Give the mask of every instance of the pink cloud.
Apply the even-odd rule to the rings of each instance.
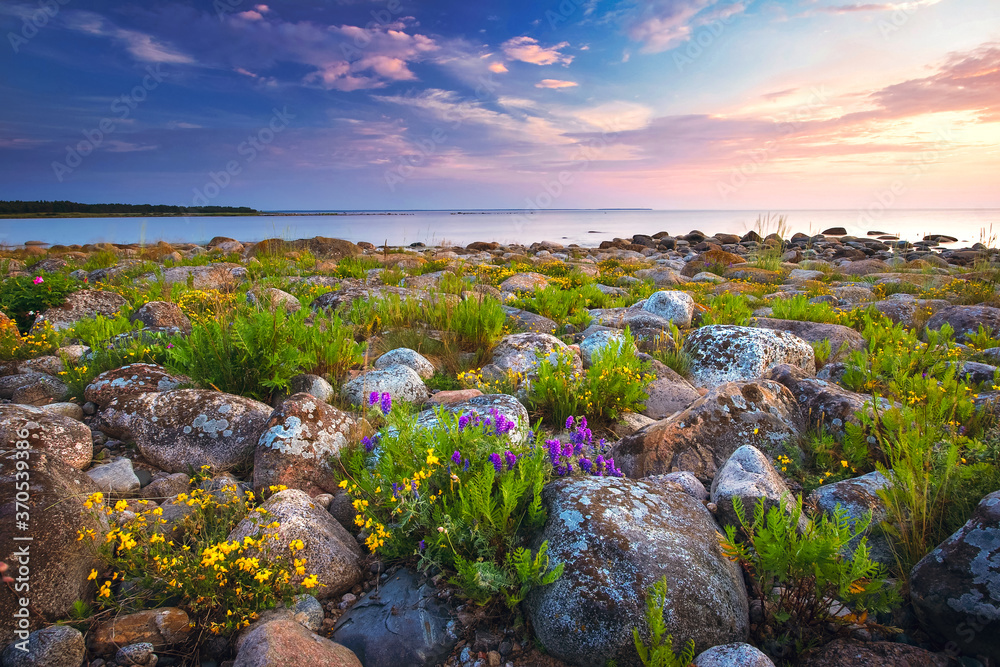
[[[552,79],[544,79],[534,85],[536,88],[557,89],[561,89],[575,87],[579,85],[578,83],[572,81]]]
[[[501,48],[509,59],[540,65],[548,65],[560,63],[568,66],[573,61],[573,56],[562,54],[559,50],[569,46],[569,42],[562,42],[550,47],[542,47],[536,39],[526,36],[512,38],[503,43]]]
[[[500,62],[492,62],[488,67],[489,71],[496,73],[504,73],[508,72],[508,68],[504,64]]]

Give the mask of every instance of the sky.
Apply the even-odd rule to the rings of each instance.
[[[533,1],[295,0],[258,5],[249,0],[127,2],[95,0],[3,0],[0,11],[0,199],[250,206],[264,210],[447,209],[463,208],[862,209],[879,202],[902,208],[1000,208],[1000,7],[995,0],[907,0],[889,3],[842,0],[537,0]]]

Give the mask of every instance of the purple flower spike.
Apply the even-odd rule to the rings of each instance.
[[[508,470],[513,470],[519,458],[508,449],[504,454],[504,458],[507,464]]]
[[[451,458],[451,460],[456,466],[460,464],[461,462],[461,455],[460,453],[457,449],[453,454]]]
[[[589,474],[593,468],[593,462],[585,457],[581,457],[578,462],[580,469],[584,472]]]
[[[493,465],[497,473],[502,472],[502,468],[503,466],[501,458],[498,453],[494,452],[495,453],[490,454],[489,459]]]
[[[565,429],[568,429],[567,430],[572,428],[574,423],[574,418],[573,416],[569,416],[566,420],[565,425]]]
[[[371,453],[374,448],[376,443],[370,437],[364,436],[361,441],[365,448],[366,452]]]
[[[463,431],[469,424],[472,418],[468,415],[464,414],[460,416],[458,423],[458,427],[459,431]]]
[[[392,401],[391,396],[388,392],[384,392],[381,396],[380,408],[384,415],[388,415],[390,413],[392,405]]]
[[[426,549],[426,545],[425,540],[421,539],[419,543],[418,548],[421,552],[425,550]]]
[[[372,406],[376,405],[379,401],[380,396],[378,391],[372,391],[369,396],[369,405]]]
[[[468,460],[467,458],[463,460],[463,472],[467,472],[469,469],[471,464],[469,458]]]

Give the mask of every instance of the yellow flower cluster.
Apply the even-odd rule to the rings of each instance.
[[[191,290],[184,293],[177,301],[177,305],[189,318],[193,323],[206,323],[233,309],[237,303],[238,295],[234,293],[228,293],[213,289]]]

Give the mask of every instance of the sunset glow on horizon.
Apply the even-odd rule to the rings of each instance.
[[[422,3],[405,0],[340,0],[331,3],[168,0],[151,5],[92,0],[4,3],[0,10],[3,109],[0,113],[0,199],[61,199],[89,202],[244,205],[266,210],[645,207],[659,209],[862,209],[887,197],[902,208],[1000,208],[1000,12],[994,0],[911,0],[878,4],[831,0],[557,0],[541,3]]]

